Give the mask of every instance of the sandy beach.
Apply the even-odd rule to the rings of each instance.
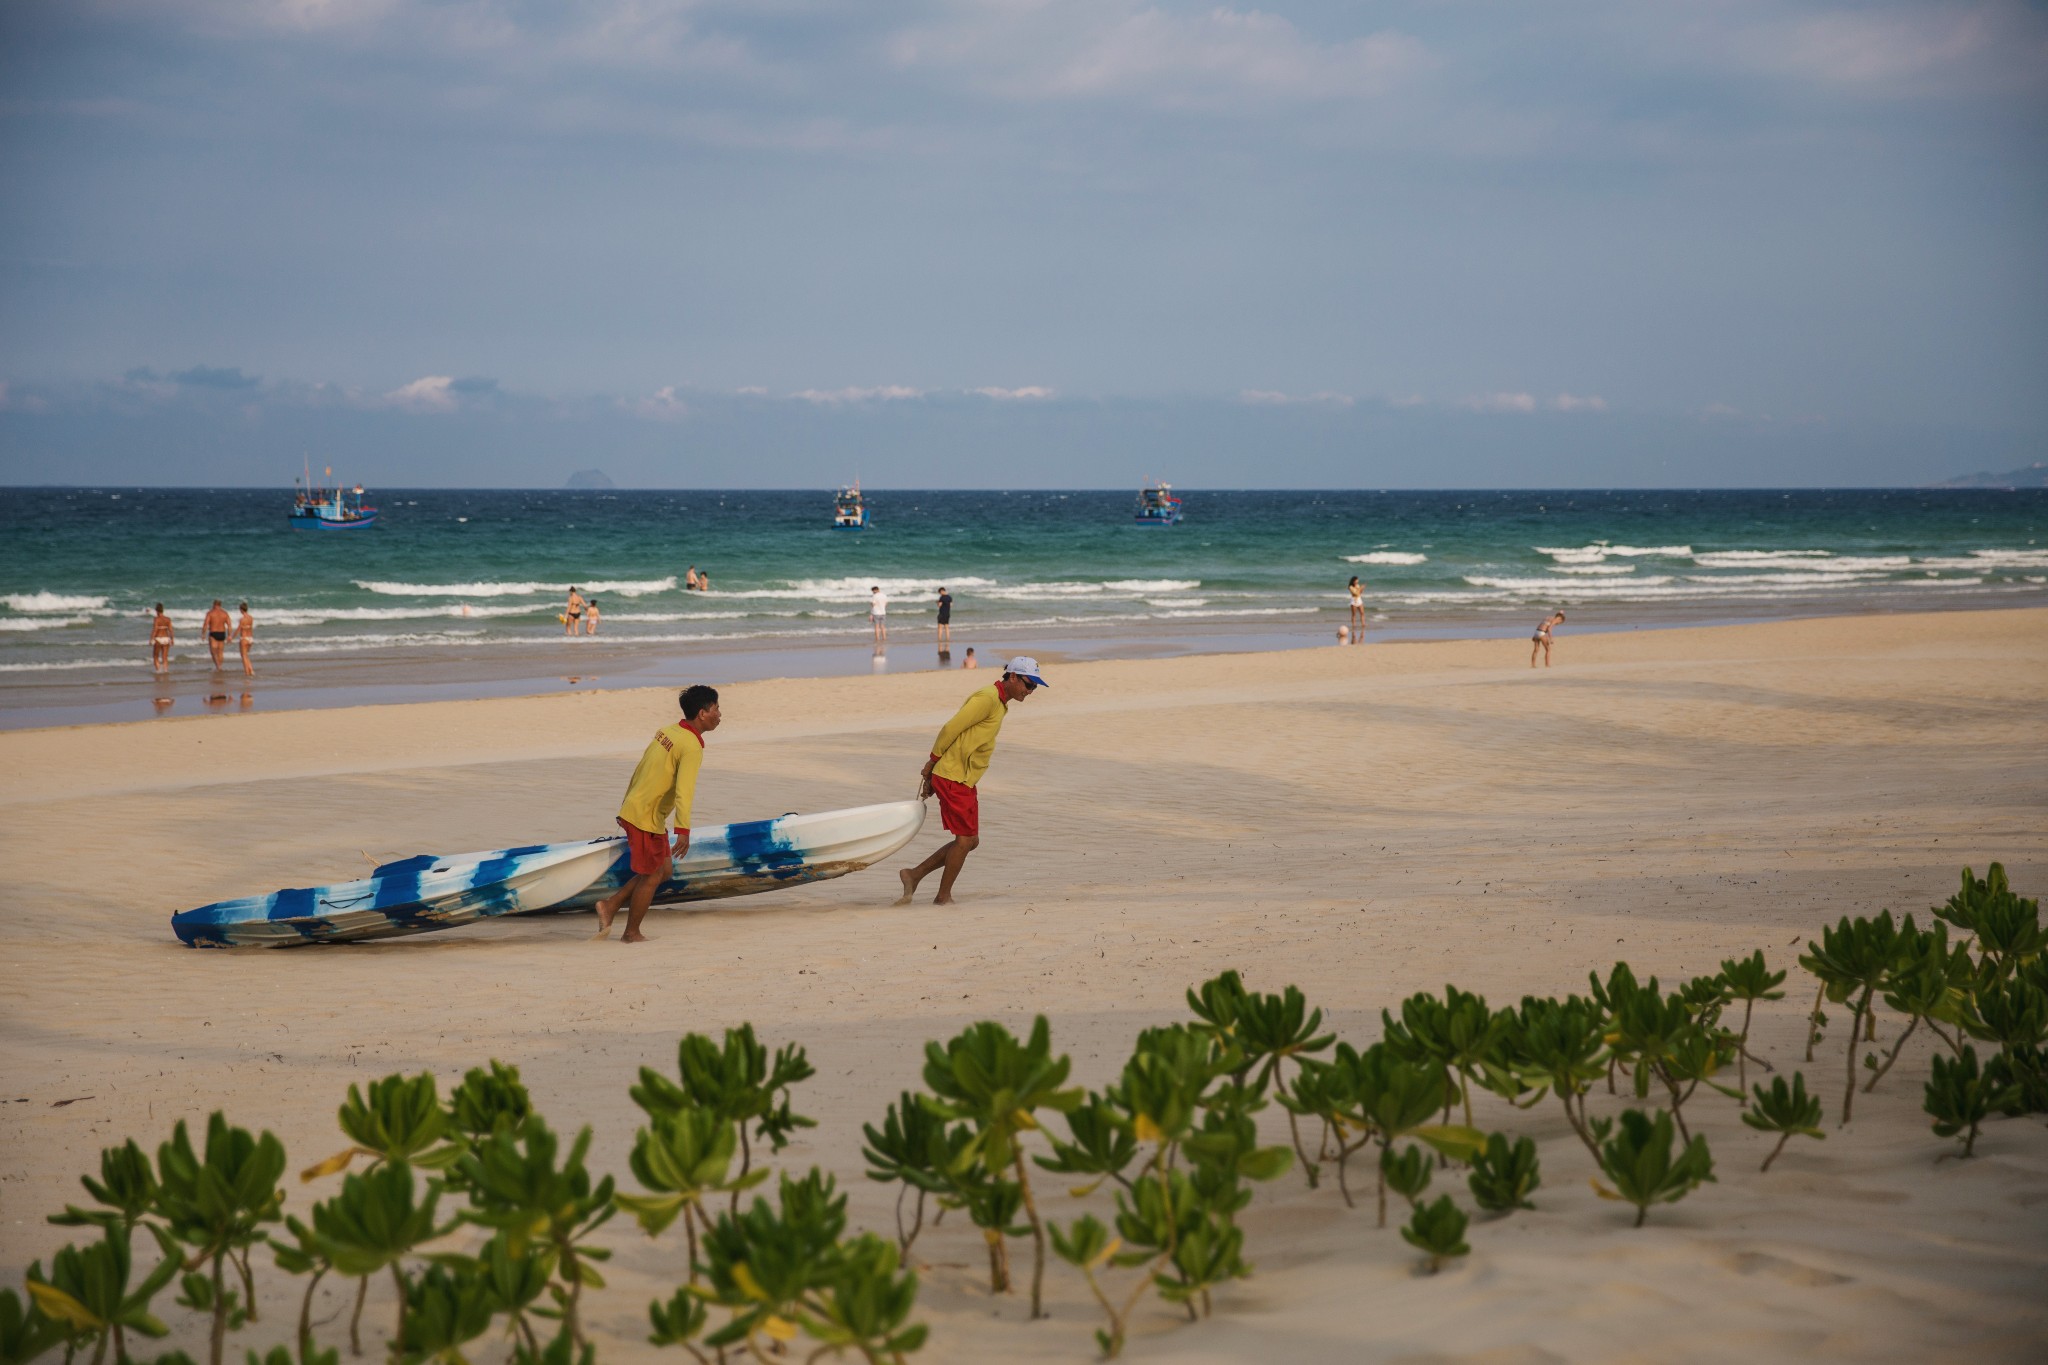
[[[0,1010],[0,1270],[11,1284],[74,1231],[47,1226],[106,1144],[157,1141],[215,1108],[284,1140],[294,1171],[344,1145],[333,1114],[349,1083],[428,1068],[446,1081],[492,1057],[515,1064],[557,1129],[595,1128],[594,1162],[628,1187],[636,1068],[673,1069],[677,1036],[751,1021],[767,1043],[802,1042],[819,1073],[795,1097],[816,1121],[778,1160],[837,1174],[857,1226],[889,1230],[893,1190],[863,1178],[860,1128],[919,1077],[924,1042],[986,1017],[1021,1031],[1042,1011],[1084,1086],[1111,1081],[1139,1028],[1186,1018],[1185,989],[1232,967],[1256,990],[1299,985],[1347,1042],[1377,1039],[1382,1008],[1450,981],[1500,1004],[1577,990],[1619,958],[1670,983],[1756,949],[1792,975],[1785,1000],[1759,1008],[1753,1049],[1829,1101],[1826,1141],[1797,1141],[1761,1176],[1770,1141],[1709,1096],[1686,1111],[1713,1146],[1719,1180],[1631,1229],[1633,1211],[1594,1196],[1591,1163],[1551,1104],[1523,1114],[1487,1096],[1478,1124],[1537,1139],[1545,1178],[1533,1211],[1472,1223],[1469,1258],[1431,1278],[1396,1232],[1294,1174],[1259,1188],[1242,1221],[1256,1275],[1217,1294],[1213,1320],[1191,1325],[1157,1300],[1136,1315],[1129,1359],[1168,1361],[2024,1361],[2048,1354],[2048,1125],[1993,1119],[1965,1162],[1920,1112],[1931,1049],[1918,1041],[1844,1129],[1833,1125],[1842,1072],[1837,1030],[1814,1065],[1799,1064],[1812,985],[1794,959],[1825,922],[1887,908],[1926,919],[1965,867],[2002,860],[2023,896],[2048,889],[2048,611],[2011,609],[1558,637],[1556,668],[1531,672],[1525,641],[1447,641],[1048,666],[1054,686],[1013,711],[983,790],[984,834],[952,909],[893,908],[894,870],[940,843],[937,818],[888,866],[778,894],[650,915],[650,944],[590,943],[588,919],[535,917],[355,948],[197,953],[171,938],[171,912],[230,896],[359,876],[371,860],[606,833],[634,756],[673,711],[672,687],[0,732],[5,1003]],[[696,802],[703,824],[908,797],[931,734],[987,672],[761,681],[728,686]],[[927,1361],[1088,1360],[1099,1315],[1076,1273],[1047,1271],[1049,1321],[1027,1322],[1024,1295],[990,1297],[979,1234],[955,1216],[917,1242]],[[679,1232],[652,1243],[622,1217],[598,1234],[617,1254],[586,1310],[602,1359],[648,1358],[646,1304],[683,1278]],[[260,1255],[263,1317],[238,1343],[283,1341],[297,1290]],[[1049,1178],[1039,1196],[1050,1218],[1109,1210],[1106,1194],[1075,1201]],[[199,1350],[202,1334],[164,1296],[177,1346]],[[380,1352],[389,1286],[377,1285],[365,1321]],[[327,1190],[291,1178],[287,1208],[300,1214]],[[338,1285],[316,1314],[346,1312]]]

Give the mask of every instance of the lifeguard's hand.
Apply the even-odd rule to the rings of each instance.
[[[689,835],[687,831],[677,831],[673,837],[672,857],[679,858],[684,856],[689,846]]]

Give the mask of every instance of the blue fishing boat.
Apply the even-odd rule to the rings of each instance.
[[[1134,524],[1140,527],[1169,528],[1179,523],[1183,514],[1182,499],[1173,494],[1170,484],[1159,482],[1145,485],[1139,492],[1134,517]]]
[[[837,530],[866,530],[871,524],[857,479],[851,486],[838,490],[834,499],[833,528]]]
[[[331,487],[317,485],[312,481],[309,470],[303,478],[295,481],[294,501],[288,518],[291,529],[314,531],[357,530],[375,524],[378,508],[363,504],[364,489],[360,484],[349,490],[337,484]],[[325,476],[332,478],[332,468],[326,467]]]

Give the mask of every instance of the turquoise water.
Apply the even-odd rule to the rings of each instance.
[[[891,624],[929,629],[937,587],[953,590],[956,630],[1137,637],[1224,630],[1323,640],[1346,618],[1346,578],[1363,577],[1376,632],[1518,630],[1559,605],[1579,627],[1802,614],[2048,603],[2048,491],[1289,493],[1186,490],[1187,521],[1170,531],[1134,528],[1128,492],[882,492],[871,495],[873,530],[832,531],[829,493],[369,491],[381,523],[358,533],[305,534],[286,529],[287,490],[0,489],[0,675],[43,684],[128,676],[145,663],[148,606],[159,599],[171,606],[183,661],[199,656],[198,618],[214,597],[253,604],[265,657],[307,660],[478,654],[560,636],[555,616],[571,583],[599,601],[606,639],[674,652],[863,639],[871,585],[891,593]],[[692,564],[712,574],[709,593],[679,586]]]

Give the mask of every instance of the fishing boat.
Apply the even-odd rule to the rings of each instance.
[[[288,519],[292,530],[325,531],[362,529],[375,524],[378,508],[363,504],[364,488],[359,484],[350,489],[337,484],[330,487],[315,483],[308,472],[295,483],[294,501]],[[332,466],[324,468],[324,476],[332,478]]]
[[[1183,514],[1183,500],[1172,492],[1171,485],[1164,482],[1147,483],[1139,492],[1134,515],[1134,524],[1140,527],[1168,528],[1178,524]]]
[[[207,905],[172,915],[173,933],[191,947],[278,947],[366,941],[445,930],[485,919],[543,912],[586,911],[631,878],[630,853],[622,835],[450,856],[417,855],[375,867],[367,878],[320,887],[294,888]],[[921,801],[896,802],[696,829],[653,897],[657,905],[743,896],[845,875],[892,855],[916,836],[926,812]]]
[[[839,530],[866,530],[871,524],[857,479],[852,485],[837,491],[834,500],[833,528]]]

